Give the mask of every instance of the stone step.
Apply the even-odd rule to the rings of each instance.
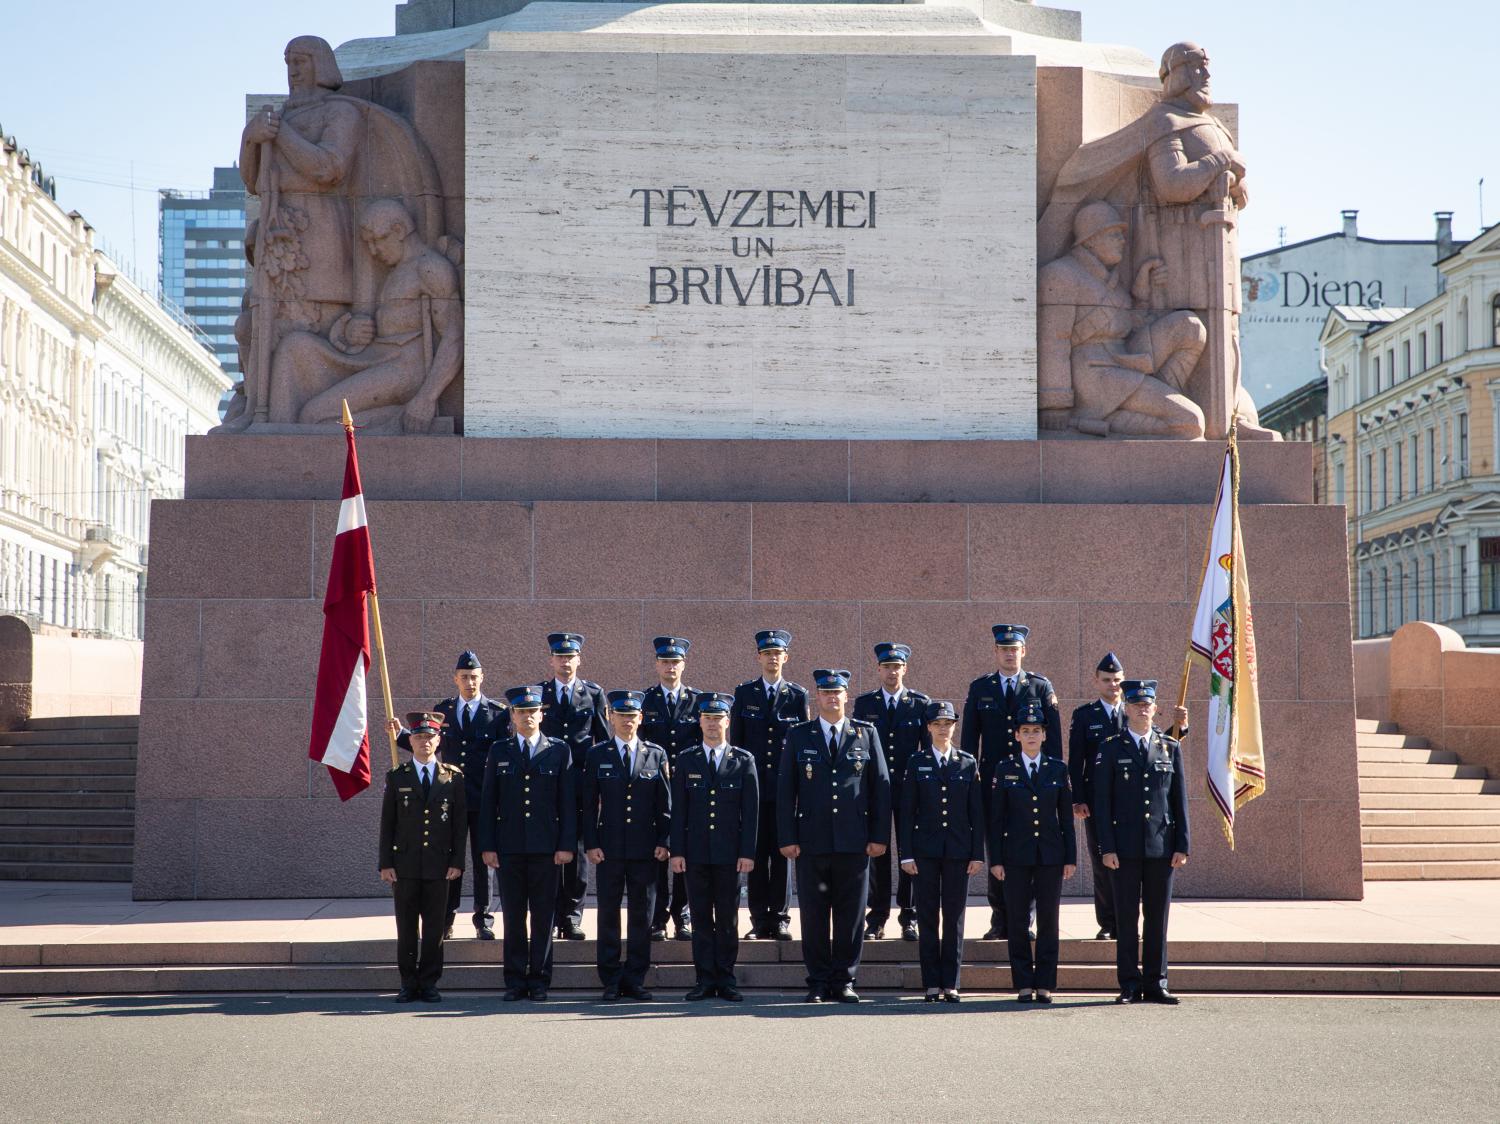
[[[30,729],[0,732],[0,745],[27,746],[53,745],[132,744],[138,742],[138,732],[132,728],[79,728],[75,729]]]
[[[132,774],[96,774],[81,776],[15,775],[7,772],[0,772],[0,802],[5,802],[7,794],[48,793],[104,793],[125,792],[134,793],[136,777]]]
[[[0,880],[126,882],[132,881],[132,863],[110,863],[0,862]]]
[[[1360,734],[1371,733],[1399,733],[1399,728],[1396,724],[1389,722],[1383,722],[1372,719],[1360,719],[1356,718],[1356,732]]]
[[[1479,778],[1458,779],[1415,777],[1359,777],[1359,790],[1361,794],[1399,793],[1414,794],[1449,794],[1500,795],[1500,780]]]
[[[1369,748],[1360,748],[1357,752],[1357,759],[1361,765],[1367,762],[1398,762],[1420,764],[1459,764],[1458,755],[1452,751],[1431,749]]]
[[[0,994],[27,995],[346,991],[393,993],[399,980],[393,965],[386,962],[354,965],[197,965],[162,967],[14,967],[0,970]],[[1170,979],[1174,992],[1425,994],[1500,994],[1500,968],[1414,965],[1375,966],[1187,964],[1173,961]],[[773,990],[795,997],[803,987],[804,970],[801,964],[740,964],[741,985],[750,990]],[[866,994],[901,991],[913,995],[920,990],[920,970],[915,963],[862,965],[858,985]],[[1112,994],[1116,987],[1114,964],[1060,965],[1059,990]],[[593,1001],[600,987],[592,964],[556,965],[553,982],[559,1000]],[[453,965],[445,967],[442,984],[445,991],[498,991],[502,985],[498,965]],[[1004,998],[1011,987],[1009,967],[998,964],[965,964],[962,980],[966,994],[992,993]],[[664,1004],[677,1001],[694,980],[690,964],[653,967],[645,981]]]
[[[0,768],[6,768],[12,763],[35,761],[135,761],[137,754],[136,743],[109,743],[86,745],[38,745],[16,746],[0,745]]]
[[[137,772],[135,759],[80,760],[63,757],[46,757],[38,759],[0,761],[0,773],[11,776],[25,776],[86,777],[99,775],[134,776]]]
[[[139,725],[139,714],[124,715],[72,716],[33,718],[27,721],[26,726],[27,730],[38,731],[92,729],[112,729],[135,730]]]
[[[1426,844],[1449,843],[1455,844],[1474,843],[1500,845],[1500,816],[1497,816],[1497,823],[1487,826],[1456,826],[1450,825],[1383,827],[1362,827],[1362,841],[1366,844]],[[0,839],[4,830],[0,829]]]
[[[134,809],[134,791],[128,792],[102,792],[80,793],[54,792],[0,792],[0,814],[7,810],[38,809]],[[135,816],[131,811],[130,815],[132,824]]]
[[[1365,881],[1404,880],[1426,880],[1435,881],[1464,879],[1500,879],[1500,861],[1444,862],[1375,862],[1365,861],[1363,869]]]
[[[1500,860],[1500,843],[1489,843],[1435,842],[1424,843],[1368,843],[1363,845],[1364,862],[1417,862],[1426,863],[1460,861]]]
[[[1357,733],[1356,744],[1358,748],[1398,748],[1417,749],[1429,747],[1429,742],[1425,739],[1394,733]]]
[[[30,841],[15,843],[0,842],[0,865],[11,863],[30,864],[85,864],[114,863],[131,864],[133,857],[133,844],[63,845]]]
[[[1484,766],[1453,763],[1374,762],[1361,759],[1358,764],[1358,777],[1363,778],[1405,778],[1438,780],[1445,779],[1486,779],[1488,775]]]
[[[1480,808],[1458,809],[1411,809],[1407,810],[1390,808],[1381,809],[1366,807],[1361,809],[1361,825],[1368,827],[1411,827],[1452,826],[1456,827],[1500,825],[1500,805],[1487,804]]]
[[[24,843],[50,846],[113,845],[129,848],[133,846],[134,826],[94,826],[84,817],[75,825],[63,825],[42,823],[8,824],[0,817],[0,844],[19,844]]]

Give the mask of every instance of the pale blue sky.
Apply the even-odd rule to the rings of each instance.
[[[1479,226],[1477,180],[1490,177],[1486,222],[1500,221],[1500,128],[1495,117],[1494,7],[1481,0],[1430,0],[1421,4],[1383,0],[1262,0],[1257,4],[1202,0],[1083,0],[1070,6],[1083,10],[1085,38],[1132,45],[1155,57],[1172,41],[1188,37],[1210,48],[1217,96],[1242,104],[1242,147],[1250,167],[1252,204],[1244,216],[1246,253],[1271,247],[1283,226],[1289,242],[1336,230],[1341,208],[1359,207],[1361,233],[1386,238],[1430,238],[1434,209],[1454,210],[1456,236],[1469,237]],[[316,33],[334,42],[393,32],[393,0],[268,0],[231,4],[186,0],[0,0],[0,124],[59,178],[59,202],[82,211],[116,253],[155,277],[157,187],[206,190],[213,166],[236,156],[245,93],[284,89],[281,49],[293,34]]]

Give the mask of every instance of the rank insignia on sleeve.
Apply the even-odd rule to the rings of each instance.
[[[1048,704],[1056,708],[1058,701],[1055,692],[1051,692],[1048,697]]]

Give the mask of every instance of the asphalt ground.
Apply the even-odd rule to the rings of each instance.
[[[1327,997],[1185,997],[1180,1007],[1116,1007],[1109,996],[1061,995],[1051,1008],[1020,1007],[1008,996],[968,996],[960,1006],[930,1005],[909,996],[878,996],[859,1006],[803,1005],[798,996],[751,994],[743,1005],[665,1001],[603,1005],[590,998],[558,995],[544,1004],[503,1004],[496,995],[449,993],[441,1005],[394,1006],[388,996],[254,995],[25,999],[0,1002],[0,1121],[429,1121],[536,1120],[929,1121],[1500,1121],[1500,1000]]]

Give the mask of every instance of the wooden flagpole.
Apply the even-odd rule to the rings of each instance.
[[[377,592],[373,587],[369,594],[375,644],[377,653],[384,706],[388,719],[395,717]],[[386,728],[390,750],[392,769],[399,767],[397,737],[388,724]],[[344,400],[342,422],[346,432],[352,434],[354,429],[353,419],[346,400]]]

